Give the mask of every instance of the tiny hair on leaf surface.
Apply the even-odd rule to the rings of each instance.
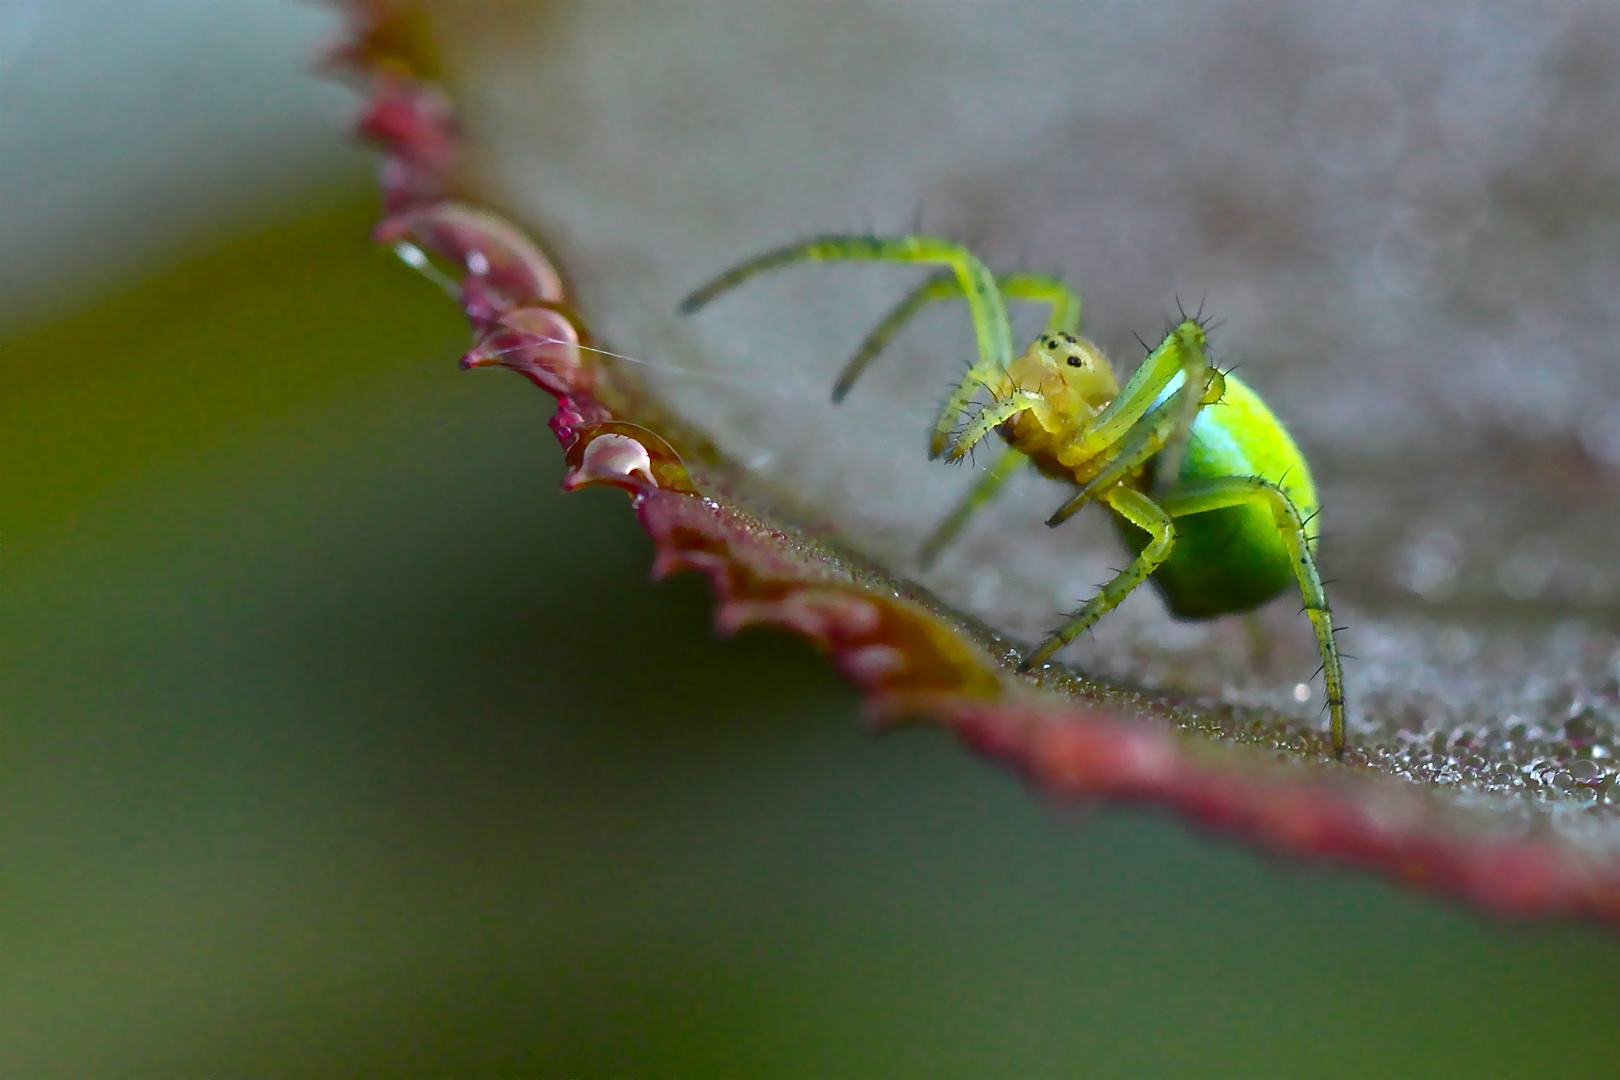
[[[611,35],[587,6],[564,26],[487,20],[477,9],[353,4],[351,36],[332,55],[367,94],[359,129],[383,148],[381,241],[426,253],[451,280],[475,334],[462,366],[512,368],[552,396],[570,485],[620,486],[657,547],[655,574],[693,568],[713,581],[721,630],[776,624],[816,641],[882,720],[937,723],[1057,799],[1146,802],[1276,851],[1349,863],[1510,914],[1620,917],[1620,574],[1607,542],[1620,523],[1620,375],[1605,347],[1620,330],[1618,253],[1576,240],[1617,213],[1599,166],[1557,139],[1620,130],[1620,95],[1591,95],[1552,61],[1601,37],[1620,55],[1620,26],[1575,11],[1509,56],[1542,110],[1571,123],[1504,125],[1464,92],[1481,74],[1460,61],[1438,99],[1405,89],[1389,11],[1313,12],[1265,41],[1207,12],[1140,31],[1188,63],[1184,79],[1135,87],[1109,106],[1131,124],[1095,124],[1095,81],[1130,66],[1085,40],[1090,13],[1042,26],[1082,63],[987,85],[984,111],[946,110],[918,56],[830,83],[805,60],[762,71],[746,62],[799,26],[773,10],[676,34],[661,13]],[[1241,367],[1298,440],[1321,493],[1305,517],[1336,605],[1349,702],[1342,762],[1327,737],[1317,646],[1294,591],[1248,615],[1182,622],[1140,589],[1040,671],[1017,676],[1019,657],[1125,563],[1102,515],[1086,511],[1053,531],[1042,524],[1075,489],[1022,469],[995,504],[934,545],[928,536],[1002,454],[985,455],[968,475],[929,462],[972,424],[973,410],[942,414],[939,387],[975,362],[975,329],[960,299],[941,298],[901,329],[884,321],[933,282],[934,269],[888,265],[786,266],[684,318],[678,300],[739,261],[874,212],[901,226],[920,197],[930,209],[923,229],[984,256],[1006,295],[1042,289],[1026,268],[1061,265],[1084,301],[1086,333],[1126,376],[1141,356],[1131,337],[1195,295],[1217,375]],[[1381,55],[1396,119],[1336,130],[1350,83],[1275,64],[1271,51],[1308,41],[1346,68]],[[1250,114],[1199,96],[1257,69],[1294,81]],[[1034,27],[970,12],[986,69],[1011,62]],[[700,128],[670,118],[691,64],[727,88]],[[583,46],[635,57],[664,33],[675,43],[665,64],[586,64]],[[1453,120],[1467,151],[1423,142],[1422,116]],[[1000,155],[939,157],[953,141]],[[1035,337],[1015,310],[1014,339]],[[815,124],[814,154],[795,148]]]

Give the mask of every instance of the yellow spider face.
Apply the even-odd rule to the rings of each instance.
[[[1089,417],[1102,409],[1118,395],[1118,384],[1109,362],[1097,346],[1085,339],[1066,334],[1042,336],[1033,341],[1024,355],[1013,361],[1008,370],[1010,388],[1030,390],[1044,396],[1059,413]]]
[[[1095,416],[1116,397],[1120,389],[1109,362],[1098,347],[1086,339],[1067,334],[1045,334],[1033,341],[1026,352],[1010,364],[1003,386],[996,389],[998,398],[1020,389],[1041,395],[1044,407],[1021,414],[1010,421],[1031,449],[1037,451],[1054,446]]]

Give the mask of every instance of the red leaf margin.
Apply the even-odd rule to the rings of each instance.
[[[1127,719],[1010,674],[1010,666],[923,598],[817,543],[774,527],[734,500],[703,492],[666,437],[627,418],[652,411],[621,388],[608,386],[578,348],[583,323],[567,306],[561,275],[530,237],[495,213],[457,201],[452,180],[458,137],[450,101],[435,83],[438,65],[421,11],[407,0],[339,0],[349,26],[325,57],[328,71],[358,80],[364,100],[356,131],[382,148],[379,182],[385,212],[372,237],[383,244],[406,240],[461,269],[460,300],[475,336],[461,367],[503,366],[517,371],[558,400],[551,426],[566,452],[565,489],[604,483],[628,491],[637,518],[656,544],[655,579],[686,568],[707,574],[718,598],[717,628],[726,635],[751,624],[779,626],[812,640],[862,692],[868,709],[881,721],[919,720],[952,730],[970,749],[1014,768],[1055,799],[1119,801],[1163,807],[1206,829],[1220,831],[1282,853],[1351,865],[1509,915],[1620,919],[1620,870],[1607,860],[1544,842],[1492,834],[1420,786],[1377,775],[1349,754],[1345,764],[1330,763],[1311,739],[1312,764],[1290,761],[1183,732],[1170,723]]]

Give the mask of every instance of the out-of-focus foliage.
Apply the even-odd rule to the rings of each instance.
[[[0,326],[16,327],[80,305],[85,295],[170,262],[242,223],[243,207],[255,206],[263,219],[293,211],[302,192],[356,175],[364,166],[362,152],[334,137],[353,108],[341,86],[300,76],[322,39],[336,31],[336,13],[316,5],[175,0],[140,4],[6,0],[0,4],[0,274]]]

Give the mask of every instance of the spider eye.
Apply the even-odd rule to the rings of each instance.
[[[1083,366],[1083,360],[1078,356],[1070,356],[1068,359],[1069,366],[1078,368]]]

